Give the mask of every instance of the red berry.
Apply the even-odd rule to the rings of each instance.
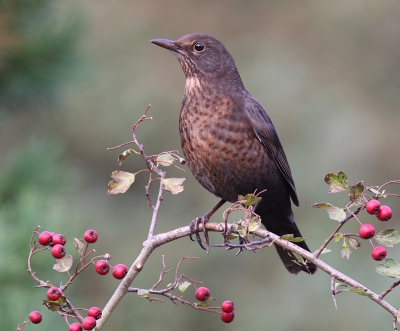
[[[102,316],[102,310],[100,308],[96,307],[91,307],[88,311],[88,316],[90,316],[96,319],[97,320],[101,318]]]
[[[373,237],[375,233],[375,229],[373,225],[369,224],[363,224],[359,229],[359,236],[363,239],[369,239]]]
[[[37,324],[41,322],[42,320],[42,315],[37,311],[32,311],[29,315],[29,319],[30,319],[32,323]]]
[[[88,243],[95,243],[97,241],[98,237],[98,235],[96,231],[94,230],[87,230],[84,234],[84,240]]]
[[[70,331],[82,331],[82,326],[78,323],[72,323],[71,325],[70,323],[69,330]]]
[[[127,267],[123,264],[117,264],[113,269],[112,275],[113,273],[114,278],[118,279],[122,279],[126,276],[127,272]]]
[[[101,275],[106,275],[109,271],[110,267],[107,261],[104,260],[100,260],[96,262],[95,267],[96,272]]]
[[[47,291],[47,296],[49,300],[55,301],[59,299],[61,295],[61,291],[57,287],[53,286]]]
[[[209,299],[210,297],[210,291],[205,287],[200,287],[196,290],[195,295],[196,299],[200,301],[205,301]]]
[[[366,203],[366,211],[370,214],[377,214],[378,211],[380,207],[380,202],[378,200],[372,199]]]
[[[51,250],[51,253],[54,258],[59,259],[63,258],[65,256],[66,252],[65,248],[61,244],[57,244],[53,246]]]
[[[59,244],[63,246],[66,244],[66,237],[61,234],[56,234],[51,238],[53,238],[53,242],[52,244],[54,245]]]
[[[382,205],[378,211],[377,218],[381,221],[388,221],[392,216],[392,212],[391,208],[385,205]]]
[[[52,239],[52,234],[48,231],[44,231],[38,236],[38,240],[40,244],[44,246],[49,245],[52,243],[53,237]]]
[[[382,246],[377,246],[372,250],[371,255],[374,260],[379,261],[383,260],[386,257],[387,253],[387,249]]]
[[[82,327],[86,330],[93,330],[96,326],[96,321],[94,317],[89,316],[85,318],[84,318],[82,322]]]
[[[221,315],[221,320],[226,323],[231,323],[233,320],[235,316],[234,312],[233,311],[231,312],[222,312]]]
[[[234,305],[233,302],[228,300],[229,301],[224,301],[221,306],[222,311],[227,313],[231,313],[234,309]]]

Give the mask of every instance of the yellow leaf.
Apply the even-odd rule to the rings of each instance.
[[[166,178],[161,180],[165,190],[169,191],[173,194],[177,194],[183,191],[184,189],[182,185],[182,184],[185,179],[186,178]]]

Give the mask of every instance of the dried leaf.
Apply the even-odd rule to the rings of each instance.
[[[74,243],[75,249],[76,249],[78,253],[80,258],[82,259],[85,253],[86,247],[86,245],[84,241],[79,239],[75,238]]]
[[[379,264],[379,266],[375,268],[376,272],[380,273],[379,274],[387,276],[393,278],[400,278],[400,264],[394,260],[389,258],[385,258],[385,264]]]
[[[327,207],[327,211],[330,219],[335,220],[339,222],[341,222],[346,219],[346,215],[345,211],[341,208],[333,206],[328,208]]]
[[[379,244],[380,244],[387,247],[393,247],[394,244],[396,244],[400,243],[400,236],[397,229],[387,229],[382,231],[375,235],[375,238]]]
[[[329,192],[330,193],[337,193],[348,189],[348,184],[347,175],[343,172],[339,172],[338,174],[330,173],[326,174],[324,179],[327,184],[330,185]]]
[[[72,266],[73,262],[73,258],[72,255],[68,254],[66,254],[63,258],[59,259],[56,259],[56,262],[52,268],[58,272],[65,272],[69,270]]]
[[[120,154],[118,156],[118,163],[121,167],[123,161],[129,156],[132,154],[141,154],[133,149],[129,149],[127,150],[126,150]]]
[[[181,282],[178,284],[178,288],[181,293],[183,294],[186,290],[191,284],[191,283],[187,281],[182,281],[184,282]]]
[[[322,251],[321,254],[324,254],[332,252],[331,251],[331,250],[325,247]]]
[[[160,165],[167,167],[173,164],[177,159],[172,156],[172,155],[168,153],[164,153],[159,155],[158,155],[155,161],[157,167]]]
[[[349,245],[345,240],[344,243],[342,245],[341,252],[341,256],[342,258],[346,258],[349,259],[350,257],[351,251]]]
[[[361,243],[355,238],[349,237],[351,238],[347,238],[349,239],[349,243],[352,248],[355,249],[359,248],[361,245]]]
[[[314,205],[312,205],[313,208],[317,208],[319,209],[332,207],[333,206],[329,203],[323,202],[319,203],[315,203]]]
[[[185,178],[164,178],[163,180],[162,178],[162,183],[165,190],[169,191],[173,194],[177,194],[182,192],[184,189],[183,185],[181,184],[184,182]]]
[[[135,174],[134,174],[127,172],[116,170],[111,173],[111,177],[113,180],[108,183],[108,189],[107,193],[110,194],[116,194],[125,193],[129,188],[134,181],[135,179]]]
[[[350,200],[353,200],[357,198],[361,195],[364,190],[364,188],[363,181],[361,181],[356,184],[352,186],[350,186],[349,191],[349,196]]]

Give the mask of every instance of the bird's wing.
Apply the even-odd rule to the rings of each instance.
[[[245,106],[246,112],[252,124],[255,135],[263,145],[269,157],[274,160],[275,163],[290,186],[291,188],[291,198],[294,204],[298,207],[299,203],[294,182],[288,162],[284,151],[278,136],[270,118],[267,113],[258,101],[251,97],[252,98],[246,98]]]

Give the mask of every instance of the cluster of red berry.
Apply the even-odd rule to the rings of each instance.
[[[235,316],[234,311],[234,305],[232,301],[226,300],[228,301],[224,301],[221,305],[221,320],[226,323],[231,323],[233,320]],[[195,295],[196,299],[200,301],[207,301],[210,297],[210,292],[208,288],[204,287],[200,287],[196,290]]]
[[[381,221],[388,221],[392,216],[392,212],[391,208],[385,205],[381,205],[378,200],[372,199],[366,203],[366,210],[369,214],[374,215]],[[375,234],[375,229],[373,225],[369,224],[363,224],[359,229],[359,234],[360,238],[365,239],[371,239]],[[387,250],[382,246],[377,246],[372,249],[371,255],[374,260],[379,261],[383,260],[387,254]]]

